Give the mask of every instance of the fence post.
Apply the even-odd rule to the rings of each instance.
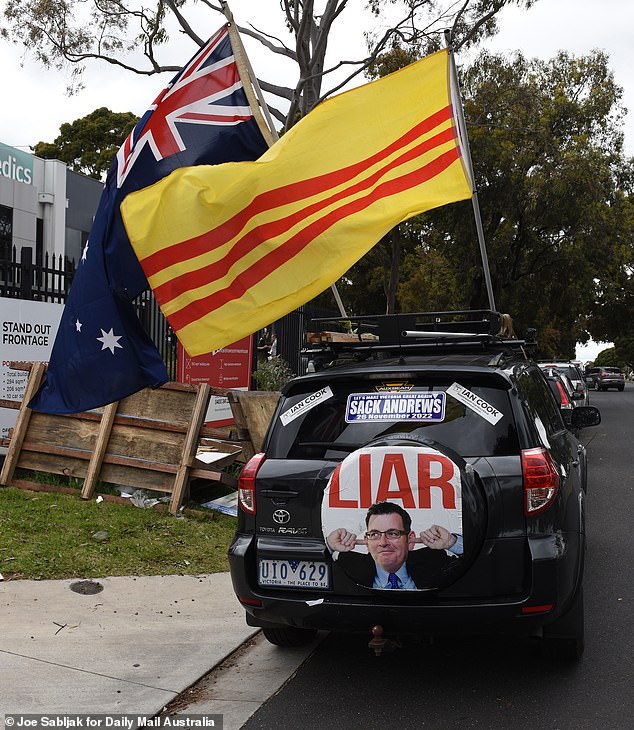
[[[20,299],[30,300],[32,296],[33,266],[32,257],[32,247],[22,247],[20,255]]]

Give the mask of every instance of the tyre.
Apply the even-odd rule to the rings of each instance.
[[[544,627],[542,642],[542,653],[548,659],[571,662],[580,660],[583,654],[585,645],[584,638],[584,613],[583,590],[581,585],[569,610],[555,622]]]
[[[282,647],[297,647],[307,645],[313,641],[317,633],[317,629],[306,629],[288,626],[290,627],[270,628],[263,628],[262,630],[265,637],[271,644]]]
[[[623,386],[619,386],[618,389],[620,392],[624,391],[624,384]]]

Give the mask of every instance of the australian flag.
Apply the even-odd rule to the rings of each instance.
[[[50,359],[46,380],[28,406],[35,410],[51,413],[74,413],[100,407],[125,397],[147,386],[157,387],[169,379],[162,356],[141,325],[134,310],[133,300],[148,288],[148,282],[127,237],[120,213],[120,204],[127,194],[155,183],[179,167],[256,159],[268,148],[249,106],[233,55],[227,28],[223,27],[179,72],[143,116],[119,151],[109,171],[93,224],[70,290]]]

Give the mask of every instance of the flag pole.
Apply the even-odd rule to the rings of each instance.
[[[471,182],[472,190],[472,202],[485,281],[490,309],[496,311],[495,302],[491,278],[485,239],[472,160],[460,90],[453,49],[451,34],[451,30],[445,30],[445,37],[446,44],[449,54],[450,68],[453,103],[458,124],[459,138],[463,153],[463,158],[467,172]]]
[[[269,147],[279,138],[261,89],[247,55],[231,11],[226,0],[221,0],[223,12],[228,22],[228,30],[237,67],[249,103],[253,111],[255,119]],[[331,289],[342,317],[347,318],[348,316],[335,284],[331,284]]]
[[[279,138],[257,80],[250,63],[228,4],[223,0],[222,4],[223,12],[228,22],[228,31],[236,64],[247,98],[255,119],[264,138],[269,147]]]

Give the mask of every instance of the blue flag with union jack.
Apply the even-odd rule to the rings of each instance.
[[[143,116],[119,151],[109,171],[90,234],[74,277],[51,354],[46,380],[28,406],[35,410],[51,413],[74,413],[100,407],[125,397],[147,386],[156,387],[169,379],[163,357],[142,326],[132,301],[148,288],[148,282],[126,234],[119,210],[121,202],[130,192],[149,186],[179,167],[256,159],[268,148],[249,106],[233,55],[226,25],[183,67]]]

